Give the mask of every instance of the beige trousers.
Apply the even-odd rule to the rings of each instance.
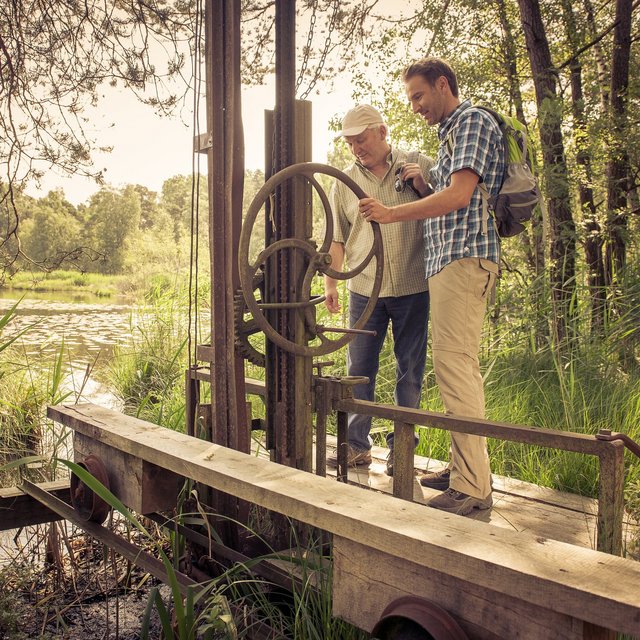
[[[481,419],[485,418],[484,393],[478,358],[482,328],[487,302],[494,285],[499,266],[488,260],[477,258],[464,258],[451,263],[429,279],[432,344],[432,355],[437,383],[447,414]],[[454,489],[477,498],[485,498],[491,491],[491,474],[485,437],[451,432],[451,455],[449,465],[451,472],[450,486]]]

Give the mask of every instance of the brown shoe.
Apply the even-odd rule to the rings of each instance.
[[[437,472],[425,473],[419,480],[422,486],[442,491],[444,491],[449,488],[450,478],[450,468],[446,468]]]
[[[482,499],[476,498],[450,488],[446,489],[448,490],[426,502],[428,506],[447,512],[462,515],[467,515],[474,509],[486,510],[492,507],[493,502],[491,492],[486,498]]]
[[[372,462],[371,450],[359,450],[348,445],[347,461],[348,467],[364,466],[369,467]],[[327,456],[327,466],[337,467],[337,449],[332,454]]]

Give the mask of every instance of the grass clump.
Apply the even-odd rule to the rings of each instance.
[[[105,275],[93,273],[84,273],[72,270],[56,270],[49,272],[39,272],[20,271],[7,278],[4,283],[4,288],[12,290],[38,292],[63,292],[88,293],[100,297],[108,297],[120,295],[126,290],[128,278],[123,275]]]
[[[131,326],[131,343],[116,347],[114,358],[106,375],[110,385],[123,402],[124,411],[142,419],[184,432],[185,409],[184,386],[183,382],[188,360],[188,303],[186,293],[181,289],[170,288],[165,282],[160,282],[158,286],[148,292],[144,305],[137,314],[137,326]]]

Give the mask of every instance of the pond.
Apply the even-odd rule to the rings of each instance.
[[[60,292],[44,293],[27,293],[23,298],[21,292],[0,290],[0,315],[4,313],[17,303],[16,315],[2,331],[0,343],[19,335],[15,344],[24,351],[29,362],[35,368],[50,365],[62,348],[68,390],[77,390],[81,387],[88,367],[97,373],[113,355],[115,346],[129,342],[137,323],[137,307],[128,299],[102,298],[90,295]],[[113,407],[117,405],[117,401],[109,389],[91,374],[83,386],[82,399]]]
[[[0,333],[0,345],[13,337],[19,336],[13,344],[23,351],[30,368],[35,371],[50,368],[61,349],[63,354],[64,378],[63,387],[72,393],[66,402],[88,401],[115,409],[120,409],[119,400],[100,378],[99,373],[113,356],[117,344],[128,344],[137,324],[138,308],[131,300],[107,298],[73,293],[28,293],[23,297],[21,292],[0,290],[0,316],[17,303],[16,315]],[[19,548],[27,539],[14,540],[15,531],[0,532],[0,566],[12,556],[6,550]],[[62,443],[62,457],[68,457],[64,451],[68,443]],[[47,445],[43,440],[43,447],[47,450]],[[89,367],[90,375],[86,376]]]

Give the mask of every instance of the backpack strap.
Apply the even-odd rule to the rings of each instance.
[[[482,205],[482,212],[481,235],[486,236],[488,232],[488,222],[491,217],[497,236],[499,237],[497,226],[495,219],[491,214],[492,197],[485,186],[483,182],[479,181],[478,186],[481,195]],[[505,156],[505,166],[503,178],[503,183],[506,176],[508,164],[508,144],[503,129],[505,123],[501,116],[496,112],[488,107],[472,105],[469,109],[474,108],[489,114],[500,128]],[[464,110],[458,117],[454,125],[449,132],[444,143],[449,157],[453,156],[453,139],[455,131],[458,125],[458,120],[464,112]]]

